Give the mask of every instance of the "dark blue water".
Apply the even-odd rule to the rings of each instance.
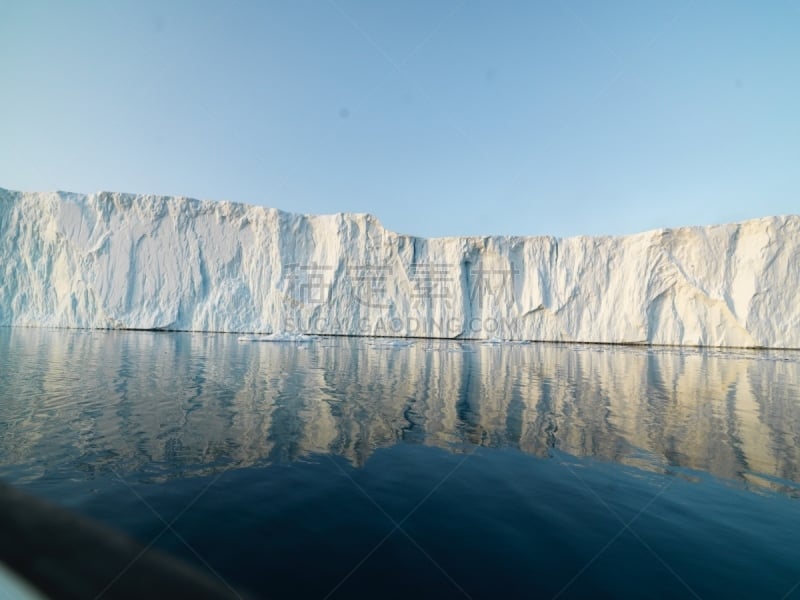
[[[321,339],[307,344],[243,343],[229,335],[0,329],[0,477],[114,526],[185,559],[233,587],[268,597],[387,597],[800,598],[800,354],[788,352],[726,352],[547,345],[492,345],[417,341],[400,345],[363,339]]]

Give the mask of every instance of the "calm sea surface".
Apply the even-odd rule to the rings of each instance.
[[[0,478],[111,525],[193,563],[233,587],[267,597],[606,598],[800,598],[800,352],[682,350],[542,344],[495,345],[478,343],[323,338],[304,343],[240,343],[236,335],[0,329]]]

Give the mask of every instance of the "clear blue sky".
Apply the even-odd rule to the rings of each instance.
[[[0,9],[0,187],[25,190],[116,191],[178,195],[261,204],[301,213],[372,212],[390,229],[421,235],[494,234],[618,234],[659,227],[723,222],[759,216],[800,212],[800,3],[792,0],[688,2],[550,0],[539,2],[387,2],[340,0],[261,2],[43,2],[3,0]]]

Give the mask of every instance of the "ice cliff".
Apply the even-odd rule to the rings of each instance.
[[[472,237],[423,239],[387,231],[373,216],[362,214],[310,216],[233,203],[122,194],[24,193],[0,189],[0,325],[84,328],[109,328],[476,338],[746,347],[800,348],[800,216],[771,217],[727,225],[658,230],[620,237]]]

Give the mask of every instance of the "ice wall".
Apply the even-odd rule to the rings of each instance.
[[[474,237],[423,239],[387,231],[373,216],[362,214],[310,216],[233,203],[122,194],[22,193],[0,189],[0,325],[367,335],[482,338],[652,344],[800,348],[800,216],[772,217],[728,225],[657,230],[623,237]]]

